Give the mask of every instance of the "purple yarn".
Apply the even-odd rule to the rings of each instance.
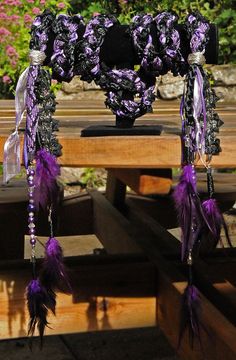
[[[53,75],[65,81],[69,81],[73,78],[74,74],[74,70],[75,56],[74,52],[76,43],[78,39],[78,35],[77,32],[80,24],[84,24],[83,19],[80,15],[71,16],[65,15],[59,15],[56,20],[53,24],[53,30],[55,34],[55,38],[54,42],[53,47],[54,52],[51,58],[51,65],[53,68]]]
[[[27,108],[26,119],[26,129],[24,141],[24,163],[26,168],[28,167],[29,161],[33,159],[36,147],[36,133],[38,121],[38,116],[39,112],[36,95],[35,94],[35,86],[39,72],[39,65],[31,65],[29,69],[27,81],[26,110]]]
[[[36,83],[40,70],[40,65],[30,65],[28,74],[27,83],[26,108],[27,108],[26,119],[26,129],[24,141],[24,164],[27,169],[29,164],[33,159],[35,154],[36,148],[36,134],[38,122],[39,112],[38,104],[35,92]],[[31,31],[32,39],[31,37],[30,50],[37,50],[41,52],[45,52],[47,45],[48,38],[53,18],[51,14],[46,11],[43,14],[36,17],[32,25]]]
[[[181,54],[180,49],[180,36],[178,31],[174,27],[177,23],[178,18],[176,14],[164,11],[158,14],[154,19],[157,31],[157,36],[159,43],[159,49],[158,51],[161,56],[163,66],[163,70],[160,74],[164,74],[171,70],[175,76],[181,73],[185,63],[184,59]]]
[[[110,15],[100,15],[91,19],[87,25],[83,36],[84,40],[81,43],[80,54],[78,60],[78,67],[77,72],[81,75],[83,80],[90,81],[94,80],[106,93],[107,98],[105,104],[111,109],[113,113],[120,117],[125,118],[134,119],[144,114],[148,111],[151,111],[151,105],[155,98],[153,91],[154,91],[154,86],[148,86],[144,83],[136,72],[132,70],[126,69],[119,70],[115,69],[109,69],[105,64],[100,64],[100,60],[99,56],[101,47],[104,41],[105,35],[110,28],[118,23],[117,19]],[[140,100],[133,100],[134,96],[140,97]],[[130,93],[129,99],[125,96]]]
[[[130,31],[132,35],[134,46],[141,60],[141,66],[147,71],[151,72],[157,76],[159,75],[162,68],[162,60],[158,55],[153,44],[153,41],[151,33],[151,26],[153,23],[153,16],[145,14],[147,15],[136,15],[132,20],[130,27]]]
[[[206,43],[208,39],[208,34],[210,29],[210,25],[209,24],[204,17],[200,16],[200,14],[195,14],[193,13],[188,16],[187,15],[186,24],[186,28],[190,35],[190,48],[192,53],[199,52],[203,51]]]

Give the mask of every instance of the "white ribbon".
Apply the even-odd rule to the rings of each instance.
[[[28,66],[20,76],[17,83],[15,97],[15,106],[16,120],[15,118],[16,125],[15,130],[8,138],[4,146],[4,151],[3,174],[3,182],[6,183],[13,177],[19,173],[21,168],[20,153],[20,140],[18,130],[23,118],[26,105],[27,83],[29,68]],[[29,56],[31,65],[42,65],[46,57],[45,53],[37,50],[31,50]]]
[[[26,92],[26,88],[28,72],[29,68],[26,68],[19,78],[16,88],[15,98],[16,126],[15,130],[8,138],[4,146],[4,151],[3,174],[3,182],[5,183],[9,181],[9,180],[20,172],[20,140],[18,130],[23,118],[25,108]]]

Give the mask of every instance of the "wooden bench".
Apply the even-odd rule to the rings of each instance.
[[[138,121],[147,123],[160,122],[164,124],[164,133],[158,137],[139,137],[103,138],[79,138],[80,128],[89,122],[96,123],[102,119],[110,123],[111,116],[100,105],[87,110],[71,102],[67,109],[59,107],[57,116],[61,121],[60,139],[64,147],[64,154],[60,161],[64,165],[85,167],[90,166],[108,168],[106,196],[94,190],[88,194],[65,199],[60,209],[59,233],[66,235],[73,231],[83,234],[94,233],[105,247],[108,254],[104,257],[83,257],[68,259],[68,265],[73,273],[72,277],[74,292],[73,298],[59,294],[58,314],[68,314],[51,320],[54,330],[48,330],[48,334],[111,328],[160,325],[174,347],[178,346],[179,310],[182,296],[186,283],[185,267],[179,262],[180,244],[156,219],[168,217],[169,224],[171,216],[164,211],[164,203],[157,199],[126,195],[126,180],[120,178],[116,169],[131,169],[138,179],[144,175],[154,176],[142,169],[167,169],[180,166],[180,146],[177,104],[170,110],[158,102],[153,113]],[[236,304],[235,273],[235,251],[218,251],[199,259],[195,267],[197,284],[202,294],[202,319],[212,337],[207,336],[203,331],[202,340],[206,359],[221,359],[221,353],[228,359],[235,359],[236,351],[235,308]],[[23,289],[30,275],[27,262],[21,261],[15,264],[10,262],[0,264],[0,279],[8,284],[12,282],[16,284],[15,295],[10,305],[6,290],[2,299],[0,337],[16,337],[25,325],[25,318],[20,324],[13,323],[18,334],[6,330],[10,314],[22,311],[24,300]],[[216,167],[236,167],[236,134],[233,121],[235,109],[231,106],[221,106],[221,111],[226,124],[221,136],[223,153],[213,161]],[[182,359],[202,359],[202,354],[198,344],[192,351],[186,334],[179,350]],[[13,112],[3,108],[2,115],[5,119],[5,129],[0,137],[1,148],[13,121]],[[152,213],[151,207],[159,210],[159,215]],[[103,318],[101,327],[98,323],[98,318]],[[136,181],[136,190],[141,187]],[[89,101],[83,105],[89,107]]]

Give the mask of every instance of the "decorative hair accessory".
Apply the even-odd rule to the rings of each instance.
[[[158,14],[154,19],[156,27],[158,43],[158,51],[161,58],[160,75],[166,74],[170,70],[175,76],[180,74],[183,75],[185,70],[185,63],[184,59],[181,54],[180,49],[180,37],[178,31],[174,28],[177,24],[178,18],[176,14],[172,12],[165,12],[165,11]]]
[[[76,69],[76,73],[81,75],[81,79],[89,82],[94,80],[96,84],[106,91],[107,98],[105,104],[111,109],[113,113],[120,117],[130,119],[134,119],[144,114],[148,111],[151,111],[151,105],[155,98],[154,93],[154,86],[148,87],[134,70],[128,69],[116,69],[112,70],[103,63],[100,63],[100,59],[99,56],[101,47],[104,41],[105,36],[109,28],[118,24],[118,20],[114,17],[110,15],[100,15],[91,19],[87,25],[85,31],[83,38],[80,42],[78,48],[78,63]],[[131,100],[130,97],[139,95],[140,101]]]
[[[153,41],[153,37],[151,31],[151,27],[154,23],[152,15],[143,14],[145,15],[138,15],[134,16],[130,25],[130,32],[133,39],[133,43],[136,51],[140,60],[141,66],[144,70],[144,71],[149,73],[153,73],[153,75],[158,76],[162,68],[162,60],[158,55],[157,51],[154,46]]]
[[[82,16],[78,15],[73,16],[63,15],[59,15],[56,21],[54,21],[52,28],[55,36],[53,48],[53,54],[51,58],[51,64],[50,64],[53,69],[53,78],[54,78],[60,81],[69,81],[73,78],[74,74],[75,60],[75,47],[77,43],[78,39],[78,31],[79,25],[84,25]]]
[[[138,72],[128,68],[112,69],[101,61],[100,51],[109,28],[119,25],[118,20],[110,15],[100,15],[92,18],[87,25],[82,39],[79,38],[80,26],[84,26],[81,15],[69,16],[60,14],[57,18],[47,10],[41,15],[37,16],[32,25],[30,47],[30,66],[22,73],[17,84],[15,104],[16,110],[16,127],[4,146],[4,181],[9,181],[20,169],[20,143],[18,130],[26,108],[26,127],[24,143],[24,162],[27,172],[27,179],[29,188],[28,223],[31,248],[32,246],[31,260],[33,268],[33,278],[28,285],[26,293],[30,318],[28,334],[33,335],[37,326],[42,341],[45,328],[48,324],[47,318],[48,312],[55,313],[57,290],[67,292],[71,290],[63,262],[62,248],[54,236],[53,221],[58,191],[58,187],[56,179],[60,172],[57,157],[61,155],[61,147],[54,133],[58,128],[58,121],[53,118],[56,105],[55,98],[50,88],[52,75],[42,67],[46,63],[52,67],[53,77],[59,80],[70,81],[75,74],[81,75],[81,79],[89,82],[93,80],[105,91],[107,97],[105,103],[118,117],[133,121],[138,117],[152,110],[152,103],[155,98],[154,94],[155,76],[172,71],[174,75],[186,73],[186,63],[180,52],[180,36],[175,28],[178,18],[174,13],[161,12],[154,19],[149,15],[138,15],[133,18],[129,31],[133,39],[133,44],[141,64]],[[208,39],[209,23],[198,13],[188,15],[186,22],[186,30],[190,43],[191,53],[188,58],[188,69],[185,89],[181,105],[182,129],[182,174],[174,195],[182,233],[182,260],[186,262],[189,270],[188,285],[184,294],[182,324],[180,334],[180,339],[188,326],[191,340],[196,336],[200,340],[201,323],[199,318],[200,300],[197,288],[194,286],[192,269],[194,260],[197,256],[202,243],[208,241],[215,247],[220,240],[220,230],[224,226],[229,245],[231,245],[224,219],[217,206],[214,196],[214,186],[210,164],[212,156],[220,153],[220,142],[215,136],[223,123],[215,111],[216,96],[210,85],[207,75],[203,68],[205,62],[204,53]],[[48,213],[50,235],[45,247],[45,258],[40,272],[36,274],[36,264],[35,247],[37,241],[36,232],[36,214],[40,208]],[[194,162],[199,157],[207,170],[208,190],[208,198],[202,204],[197,191],[196,174]],[[47,57],[47,45],[53,41],[53,53]],[[153,28],[156,36],[157,45],[154,45]]]
[[[226,232],[226,236],[229,246],[231,244],[223,217],[218,207],[214,198],[214,187],[210,163],[212,155],[216,155],[221,151],[220,146],[220,141],[216,137],[220,127],[223,123],[215,111],[216,96],[210,85],[207,74],[203,68],[205,61],[204,53],[206,44],[208,40],[209,24],[206,19],[198,13],[191,13],[186,20],[186,29],[190,43],[190,48],[192,53],[188,55],[189,70],[186,76],[186,85],[181,105],[182,129],[182,160],[183,168],[179,183],[176,188],[174,194],[175,201],[178,212],[180,225],[182,232],[182,260],[187,262],[189,270],[188,285],[184,294],[184,299],[182,325],[180,333],[180,341],[186,328],[188,327],[191,341],[196,337],[200,340],[200,328],[201,326],[199,318],[200,302],[198,291],[194,284],[193,279],[192,268],[194,260],[197,257],[202,244],[207,243],[212,246],[216,246],[220,240],[221,227],[223,226]],[[197,190],[196,173],[194,163],[197,158],[201,160],[207,171],[208,189],[209,199],[201,203]]]
[[[47,315],[50,310],[55,315],[56,297],[55,290],[66,290],[70,289],[62,259],[62,250],[58,242],[54,237],[52,215],[55,206],[58,190],[56,179],[60,172],[56,158],[61,155],[61,147],[54,134],[58,127],[58,121],[52,118],[56,106],[55,97],[50,89],[51,83],[51,74],[42,67],[46,59],[46,51],[49,37],[55,17],[51,12],[46,11],[41,15],[36,17],[31,27],[30,56],[30,65],[19,78],[16,94],[16,131],[10,137],[7,142],[4,168],[6,172],[4,179],[8,181],[20,168],[20,154],[18,128],[23,116],[24,111],[26,108],[26,126],[24,144],[24,163],[26,167],[29,199],[28,210],[28,223],[30,242],[32,248],[31,259],[33,270],[33,278],[27,286],[26,293],[30,318],[28,334],[33,335],[37,326],[42,341],[45,328],[48,324]],[[40,208],[49,213],[50,236],[45,248],[45,259],[40,273],[37,276],[35,249],[37,240],[36,231],[36,215]],[[13,157],[14,161],[14,170],[9,175],[9,162]],[[10,153],[17,148],[17,158]]]

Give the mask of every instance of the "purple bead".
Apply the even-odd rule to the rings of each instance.
[[[34,182],[30,180],[28,180],[28,184],[31,188],[34,184]]]
[[[33,204],[29,204],[27,209],[29,213],[30,212],[33,212],[35,210],[35,206]]]
[[[34,217],[29,217],[28,219],[28,223],[34,223]]]
[[[29,169],[28,175],[30,176],[34,176],[35,174],[35,170],[31,169],[30,171]]]
[[[35,229],[33,228],[32,227],[29,231],[30,236],[31,235],[34,235],[35,233]]]
[[[31,245],[35,245],[36,243],[36,238],[33,234],[33,237],[30,238],[30,243]]]
[[[33,199],[34,195],[33,193],[29,192],[28,195],[30,199]]]

